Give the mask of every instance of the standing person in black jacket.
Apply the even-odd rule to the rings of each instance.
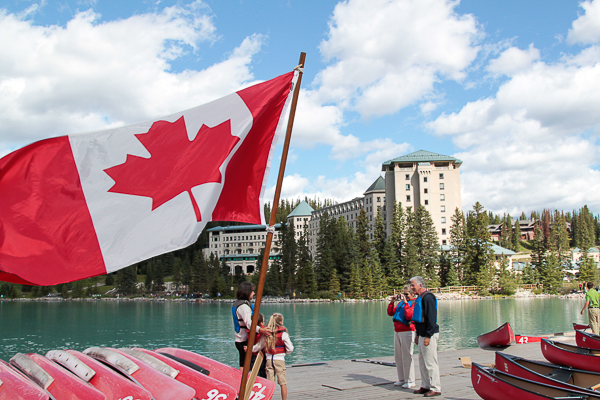
[[[434,294],[426,289],[424,279],[418,275],[410,279],[412,291],[419,296],[416,300],[413,315],[413,321],[415,325],[416,335],[415,342],[418,346],[419,350],[419,362],[421,378],[421,386],[419,390],[414,391],[415,394],[424,394],[424,397],[431,397],[441,395],[441,385],[437,352],[437,348],[439,336],[439,327],[437,323],[437,300]]]

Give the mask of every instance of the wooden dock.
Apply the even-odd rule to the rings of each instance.
[[[392,384],[397,380],[395,367],[369,363],[353,362],[349,360],[329,361],[324,365],[306,366],[287,366],[288,400],[302,400],[313,399],[328,400],[411,399],[422,398],[422,395],[413,394],[413,389],[403,389]],[[442,398],[458,400],[473,400],[480,399],[472,387],[470,374],[471,370],[462,367],[459,357],[470,357],[473,362],[492,364],[495,357],[494,350],[485,350],[477,348],[466,349],[441,352],[438,354],[442,387],[442,395],[436,398]],[[541,352],[540,343],[513,345],[501,351],[531,359],[545,361]],[[418,354],[415,354],[416,384],[419,389],[420,379]],[[556,340],[570,343],[574,342],[574,335],[550,338]],[[389,357],[373,359],[378,361],[393,362],[393,356]],[[277,387],[273,399],[281,400],[279,387]]]

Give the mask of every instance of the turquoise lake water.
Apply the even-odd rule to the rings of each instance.
[[[47,350],[69,348],[80,350],[93,346],[154,348],[168,346],[189,349],[230,365],[236,365],[237,354],[233,344],[233,326],[230,305],[226,303],[216,304],[161,302],[107,302],[103,301],[25,302],[2,301],[0,305],[0,358],[7,360],[17,352],[46,354]],[[340,359],[371,358],[393,355],[393,323],[386,313],[387,302],[366,302],[362,303],[304,303],[262,304],[261,311],[266,317],[275,312],[283,314],[295,348],[294,353],[286,358],[286,364],[306,363]],[[479,334],[490,331],[509,320],[517,334],[536,335],[572,330],[572,322],[588,322],[579,312],[584,301],[580,299],[534,298],[528,299],[471,300],[465,301],[439,301],[438,322],[440,326],[439,350],[447,350],[477,347],[476,338]]]

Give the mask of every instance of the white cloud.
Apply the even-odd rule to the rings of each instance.
[[[454,143],[465,151],[454,155],[464,161],[462,168],[463,206],[467,210],[477,201],[496,212],[517,212],[555,208],[569,210],[587,204],[594,210],[600,209],[600,171],[595,169],[600,162],[600,149],[597,137],[600,127],[600,117],[597,112],[600,107],[600,94],[596,89],[600,84],[600,53],[594,48],[589,48],[574,56],[565,56],[558,62],[550,64],[539,61],[533,63],[523,62],[518,69],[510,70],[510,79],[500,86],[495,96],[468,103],[459,112],[442,115],[427,125],[435,134],[452,136]],[[508,73],[508,62],[501,67],[498,62],[496,72]]]
[[[365,117],[391,114],[408,105],[412,104],[433,91],[435,82],[442,79],[462,80],[465,76],[465,68],[475,59],[478,49],[476,43],[480,34],[472,15],[458,15],[453,11],[459,2],[443,0],[350,0],[338,3],[330,20],[328,38],[321,43],[321,52],[326,59],[335,62],[318,74],[316,81],[319,85],[318,94],[322,103],[332,102],[344,108],[355,109]]]
[[[584,1],[579,4],[584,9],[585,13],[579,16],[578,19],[573,22],[572,27],[569,31],[567,37],[567,43],[574,44],[578,43],[585,44],[597,43],[600,39],[600,2],[597,0],[593,1]]]
[[[202,43],[212,43],[217,37],[210,10],[198,1],[185,7],[173,6],[156,13],[149,13],[103,23],[99,16],[90,10],[76,14],[65,26],[39,26],[0,9],[0,38],[19,37],[19,40],[0,40],[0,139],[6,143],[22,144],[45,137],[106,128],[153,118],[195,106],[217,98],[236,90],[253,79],[249,66],[253,56],[260,50],[264,37],[256,34],[247,38],[221,62],[200,71],[170,72],[170,62],[187,53],[198,52]]]
[[[504,51],[498,58],[491,61],[487,68],[487,70],[494,74],[501,75],[501,74],[510,76],[520,71],[530,68],[532,63],[540,58],[540,51],[534,47],[531,43],[527,50],[522,50],[515,47],[511,47]]]

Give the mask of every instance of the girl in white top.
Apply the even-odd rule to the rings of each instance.
[[[272,332],[271,336],[265,338],[264,342],[267,362],[266,370],[267,374],[267,378],[276,383],[275,376],[281,388],[281,396],[282,400],[287,400],[287,386],[285,362],[285,355],[293,352],[294,348],[287,330],[283,324],[284,319],[282,314],[274,313],[271,317],[268,324],[268,329]]]

